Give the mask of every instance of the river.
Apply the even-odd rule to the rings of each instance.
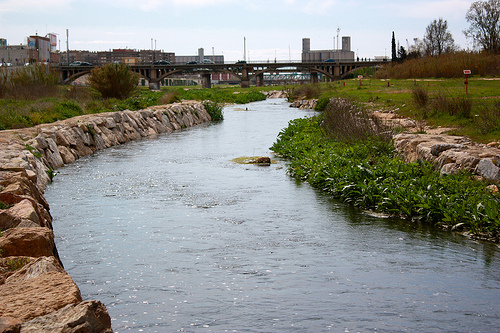
[[[307,185],[300,183],[286,175],[286,160],[267,167],[233,163],[232,159],[243,156],[270,156],[269,148],[290,119],[308,116],[313,112],[290,108],[284,100],[278,99],[224,108],[224,122],[204,125],[126,144],[98,152],[61,169],[45,194],[50,205],[58,250],[67,271],[79,286],[84,300],[99,299],[107,306],[115,332],[402,332],[492,332],[500,329],[500,249],[492,243],[472,241],[460,235],[395,219],[373,217],[331,199]]]

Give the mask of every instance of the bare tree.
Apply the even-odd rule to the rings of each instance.
[[[500,0],[491,0],[487,1],[474,1],[466,14],[466,18],[470,25],[468,29],[464,31],[465,35],[472,38],[485,50],[500,53]]]
[[[446,20],[439,18],[439,20],[435,20],[429,24],[426,29],[426,33],[424,37],[424,47],[426,55],[442,55],[440,54],[451,52],[455,50],[454,40],[451,33],[448,30],[448,25]]]

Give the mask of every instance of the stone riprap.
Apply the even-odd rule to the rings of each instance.
[[[41,330],[47,332],[111,332],[111,322],[105,306],[97,301],[83,302],[78,287],[64,269],[56,249],[49,206],[43,195],[45,189],[56,169],[96,151],[137,139],[209,122],[211,118],[200,102],[185,101],[181,103],[154,107],[138,111],[123,111],[81,116],[65,120],[24,129],[0,131],[0,332],[33,332]]]

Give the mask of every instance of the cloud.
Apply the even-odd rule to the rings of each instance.
[[[0,13],[19,12],[32,11],[34,10],[51,11],[57,8],[57,10],[68,8],[74,0],[48,0],[44,1],[34,0],[0,0]]]
[[[385,10],[393,16],[424,19],[436,19],[442,16],[445,20],[450,19],[464,18],[467,11],[470,7],[472,1],[462,0],[441,0],[437,1],[412,1],[409,3],[401,1],[401,2],[385,4],[379,6],[386,9]]]

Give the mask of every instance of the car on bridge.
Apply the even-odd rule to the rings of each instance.
[[[213,61],[209,59],[203,59],[203,63],[206,64],[215,64],[214,61]]]
[[[76,61],[72,62],[69,66],[92,66],[92,64],[88,62]]]
[[[159,60],[155,61],[151,64],[156,65],[170,65],[172,64],[168,61],[164,60]]]
[[[331,58],[324,60],[324,62],[336,62],[335,59]]]

